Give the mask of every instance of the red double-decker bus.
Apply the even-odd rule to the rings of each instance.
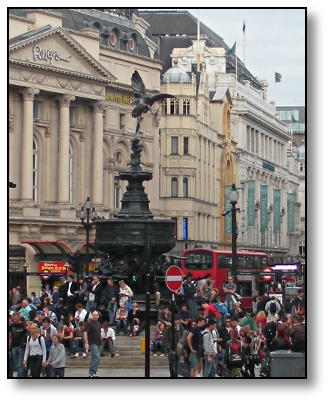
[[[237,279],[235,282],[237,286],[237,293],[242,296],[242,308],[247,309],[251,309],[254,295],[263,295],[264,291],[268,290],[273,278],[273,273],[268,264],[268,256],[266,253],[242,250],[237,252]],[[193,274],[193,279],[198,279],[203,278],[205,274],[210,273],[214,282],[214,287],[218,288],[220,292],[220,299],[224,301],[223,287],[227,280],[228,275],[231,274],[232,258],[232,251],[216,250],[201,248],[195,248],[183,251],[181,255],[182,257],[180,266],[184,276],[189,272]]]

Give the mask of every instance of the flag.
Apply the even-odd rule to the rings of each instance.
[[[278,83],[276,82],[281,82],[281,79],[282,77],[280,73],[275,72],[275,82]]]
[[[235,42],[232,48],[228,50],[225,54],[225,55],[229,55],[235,53],[236,47],[236,42]]]
[[[245,32],[245,20],[243,23],[243,28],[242,29],[244,34]]]

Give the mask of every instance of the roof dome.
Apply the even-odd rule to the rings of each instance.
[[[190,83],[190,78],[188,74],[188,73],[178,66],[177,67],[178,61],[176,58],[174,61],[174,65],[165,72],[162,79],[161,83],[167,83],[168,81],[171,83]]]

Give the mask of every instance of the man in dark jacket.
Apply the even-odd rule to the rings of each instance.
[[[91,284],[88,288],[89,294],[85,309],[89,314],[91,307],[93,307],[97,308],[98,305],[103,291],[103,285],[102,285],[98,276],[93,276],[91,283]]]
[[[178,368],[179,356],[176,349],[172,353],[172,346],[173,326],[169,325],[164,331],[162,339],[163,344],[168,357],[170,377],[177,378],[178,374],[177,370]],[[179,341],[182,337],[184,330],[183,326],[180,324],[180,320],[177,314],[174,317],[174,325],[175,333],[174,340],[175,348],[180,347]]]
[[[265,307],[267,303],[269,300],[269,295],[266,291],[262,297],[262,299],[257,302],[257,314],[260,311],[265,311]]]
[[[107,280],[107,284],[104,288],[102,293],[105,297],[107,301],[108,312],[109,318],[109,325],[113,326],[114,324],[115,326],[115,316],[117,308],[118,292],[118,285],[114,284],[114,282],[112,278],[108,278]]]

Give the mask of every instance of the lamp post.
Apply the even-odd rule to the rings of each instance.
[[[67,262],[65,262],[64,267],[66,271],[66,279],[68,275],[68,273],[69,263]]]
[[[231,274],[233,278],[234,282],[236,282],[237,276],[237,235],[236,216],[236,212],[240,210],[236,208],[236,207],[239,197],[239,193],[234,183],[233,183],[231,188],[228,193],[229,200],[232,206],[231,210],[232,218],[232,263]]]
[[[25,286],[25,289],[26,297],[28,297],[27,288],[27,270],[29,266],[27,262],[25,261],[23,265],[23,274]]]
[[[84,227],[86,231],[86,263],[85,276],[88,276],[89,272],[89,232],[93,225],[94,224],[90,223],[90,218],[93,222],[96,218],[97,214],[94,208],[92,208],[92,203],[89,196],[88,196],[84,204],[81,208],[80,213],[80,218]],[[86,218],[86,223],[85,221]]]

